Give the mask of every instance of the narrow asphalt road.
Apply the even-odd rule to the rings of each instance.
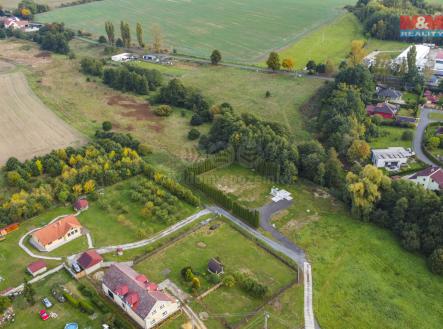
[[[442,111],[423,107],[421,111],[419,122],[414,136],[413,145],[413,149],[416,154],[416,157],[423,162],[429,165],[436,165],[423,153],[422,146],[424,135],[425,130],[428,125],[433,122],[437,122],[439,120],[433,120],[428,117],[432,113],[443,113]]]

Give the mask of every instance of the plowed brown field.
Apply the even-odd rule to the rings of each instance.
[[[14,66],[0,62],[0,165],[5,163],[8,158],[13,156],[21,160],[28,159],[38,155],[42,155],[48,153],[54,149],[70,146],[78,146],[85,142],[86,138],[72,128],[47,108],[33,92],[30,88],[23,73],[19,72],[12,72]]]

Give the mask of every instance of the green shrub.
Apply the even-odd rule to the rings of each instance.
[[[154,109],[154,113],[158,116],[162,116],[165,117],[170,116],[172,112],[172,108],[170,106],[166,105],[160,105]]]
[[[408,130],[402,133],[401,139],[404,141],[410,141],[412,140],[414,135],[412,131]]]
[[[80,310],[85,313],[89,315],[91,315],[95,313],[93,306],[89,304],[90,303],[85,300],[80,300],[78,304]]]
[[[199,138],[200,137],[200,133],[197,129],[193,128],[189,131],[188,135],[188,139],[191,140],[195,140]]]
[[[435,249],[433,253],[429,256],[428,261],[428,265],[431,271],[432,272],[436,274],[443,275],[443,248],[437,248],[439,249]]]
[[[79,307],[79,301],[71,295],[65,292],[63,292],[63,295],[68,302],[75,307]]]

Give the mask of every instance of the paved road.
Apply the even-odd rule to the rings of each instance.
[[[422,146],[424,135],[425,130],[428,125],[433,122],[437,122],[439,120],[431,120],[428,116],[432,113],[443,113],[442,111],[423,107],[421,111],[419,122],[414,136],[413,147],[415,153],[417,158],[423,162],[430,165],[436,165],[424,154],[422,150]]]

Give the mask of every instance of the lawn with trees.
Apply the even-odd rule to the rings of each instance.
[[[235,276],[235,283],[233,287],[223,286],[211,293],[200,302],[195,302],[196,312],[205,311],[211,314],[227,314],[226,321],[232,325],[242,319],[235,317],[229,317],[229,313],[247,313],[266,302],[269,297],[296,278],[297,273],[237,231],[227,222],[217,220],[180,240],[139,263],[135,266],[136,270],[146,275],[155,282],[162,282],[167,276],[188,293],[198,295],[214,285],[214,279],[207,271],[208,261],[214,257],[219,257],[225,267],[225,275],[221,277],[222,283],[226,277]],[[265,297],[255,297],[241,288],[239,272],[267,288]],[[182,274],[187,267],[192,268],[193,277],[197,277],[200,282],[200,288],[193,289],[192,279],[188,281]],[[302,304],[295,304],[292,312],[297,320],[301,320]],[[223,328],[219,320],[215,319],[206,324],[212,328]],[[163,273],[167,268],[171,273],[165,277]],[[260,258],[260,262],[255,261]]]

